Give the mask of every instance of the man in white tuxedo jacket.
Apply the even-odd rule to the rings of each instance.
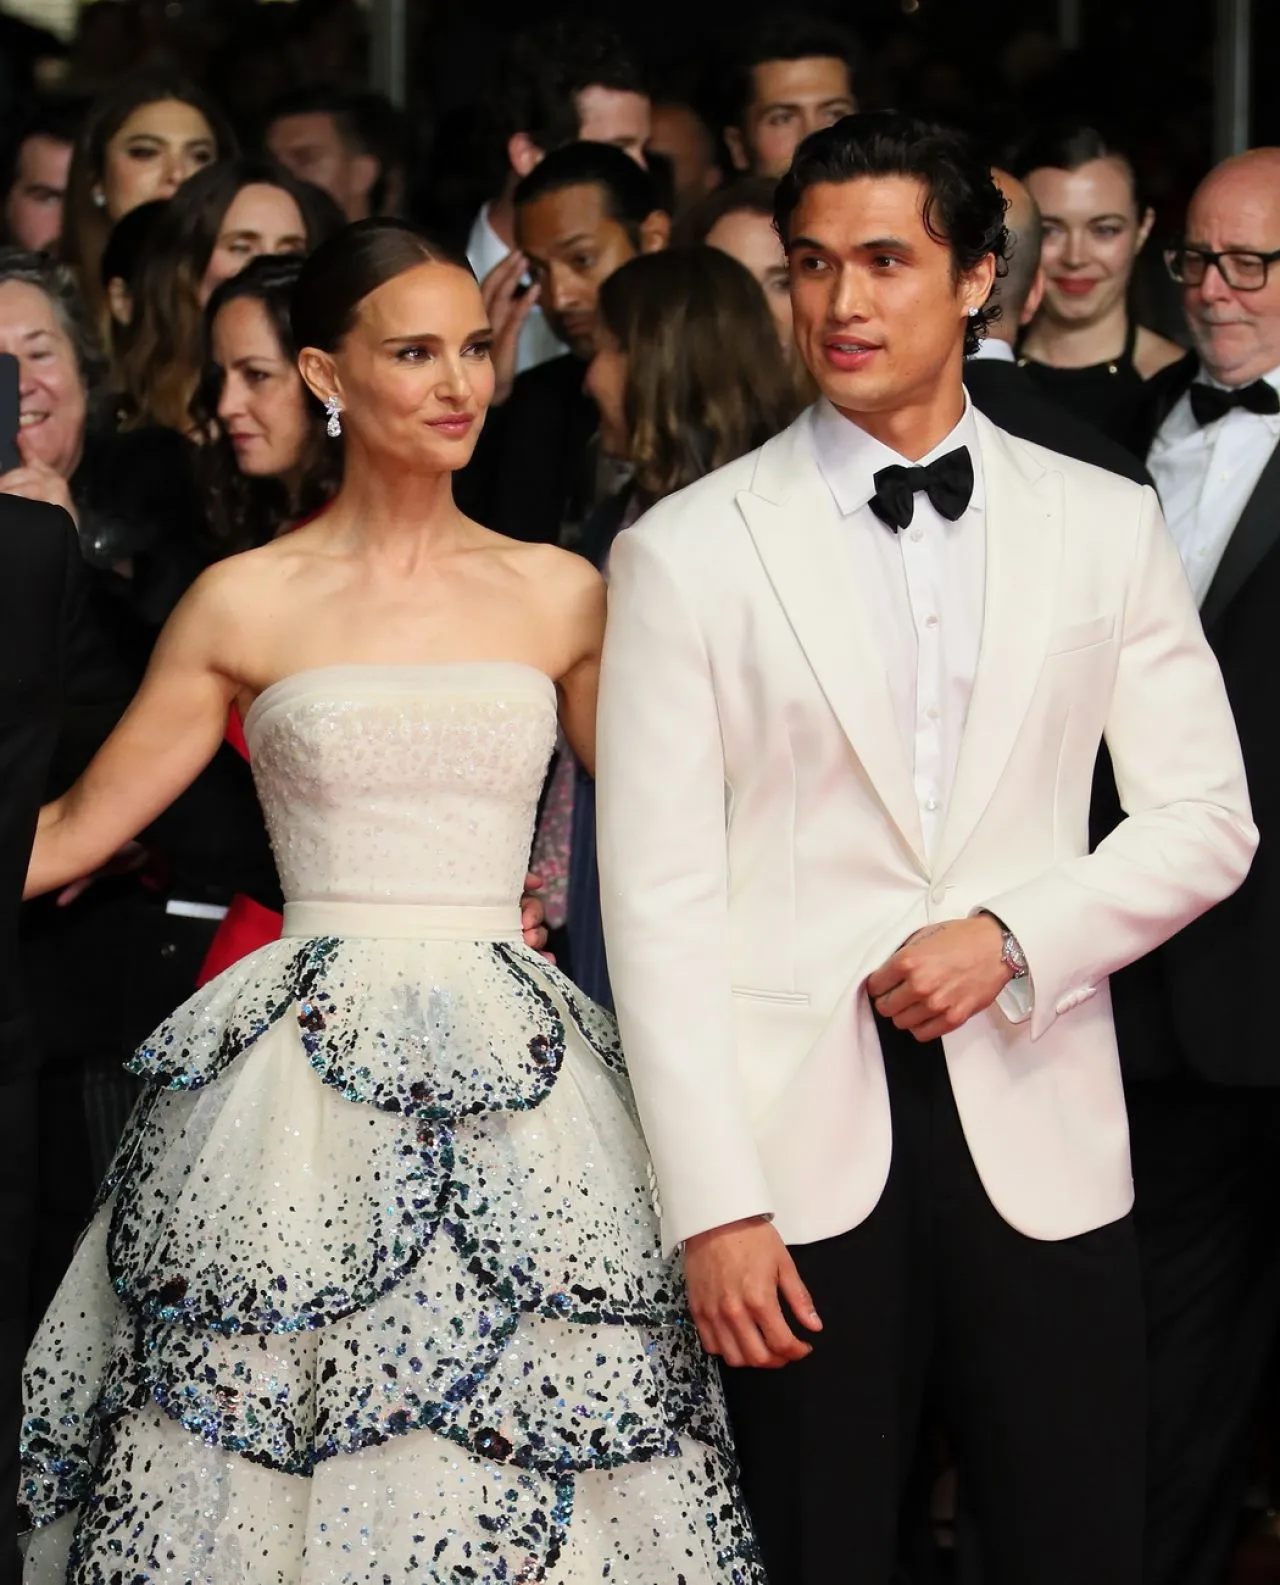
[[[624,1045],[652,1152],[667,1243],[683,1247],[691,1307],[706,1347],[723,1358],[731,1417],[771,1585],[887,1585],[925,1386],[939,1393],[976,1523],[985,1585],[1138,1585],[1142,1510],[1142,1333],[1126,1121],[1106,981],[1241,884],[1256,844],[1234,724],[1179,561],[1150,490],[1005,435],[974,412],[962,388],[963,351],[980,336],[1005,239],[1002,198],[965,140],[896,115],[854,116],[808,138],[778,193],[799,345],[824,397],[780,437],[655,508],[614,547],[599,724],[600,873],[607,946]],[[1092,855],[1086,838],[1092,771],[1105,734],[1128,817]]]

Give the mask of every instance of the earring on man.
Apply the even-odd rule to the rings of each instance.
[[[968,314],[970,318],[976,317],[980,310],[978,306],[970,306],[968,309]]]
[[[326,434],[332,439],[340,438],[342,431],[340,416],[340,406],[336,395],[330,395],[325,401],[325,408],[327,415]]]

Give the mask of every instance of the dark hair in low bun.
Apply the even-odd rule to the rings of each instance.
[[[473,274],[466,259],[408,222],[392,217],[371,217],[348,226],[322,244],[309,257],[293,290],[291,316],[294,344],[300,349],[311,347],[328,352],[335,351],[354,324],[361,302],[385,283],[428,261],[447,264]]]

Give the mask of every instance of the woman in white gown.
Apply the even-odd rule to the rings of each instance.
[[[612,1023],[522,941],[518,902],[538,794],[559,721],[580,759],[591,765],[603,597],[593,569],[553,547],[518,544],[479,528],[453,507],[450,475],[469,458],[493,387],[487,320],[473,278],[409,227],[377,220],[351,228],[316,252],[299,283],[294,312],[304,378],[341,418],[346,482],[329,512],[294,534],[212,568],[173,615],[136,702],[75,789],[43,812],[28,884],[32,895],[89,872],[168,804],[218,748],[230,705],[239,704],[288,902],[284,937],[230,969],[176,1011],[132,1060],[148,1087],[100,1196],[99,1209],[27,1358],[22,1494],[32,1525],[26,1580],[219,1585],[518,1585],[764,1585],[736,1481],[717,1383],[687,1322],[680,1276],[659,1248],[648,1165]]]

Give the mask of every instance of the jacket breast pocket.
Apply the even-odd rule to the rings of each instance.
[[[1115,630],[1115,617],[1108,615],[1087,621],[1065,625],[1054,630],[1050,635],[1046,650],[1046,655],[1064,654],[1093,647],[1106,642],[1113,637]]]
[[[806,993],[733,985],[731,989],[733,996],[748,1002],[752,1001],[769,1005],[803,1007],[809,1007],[811,997]]]

